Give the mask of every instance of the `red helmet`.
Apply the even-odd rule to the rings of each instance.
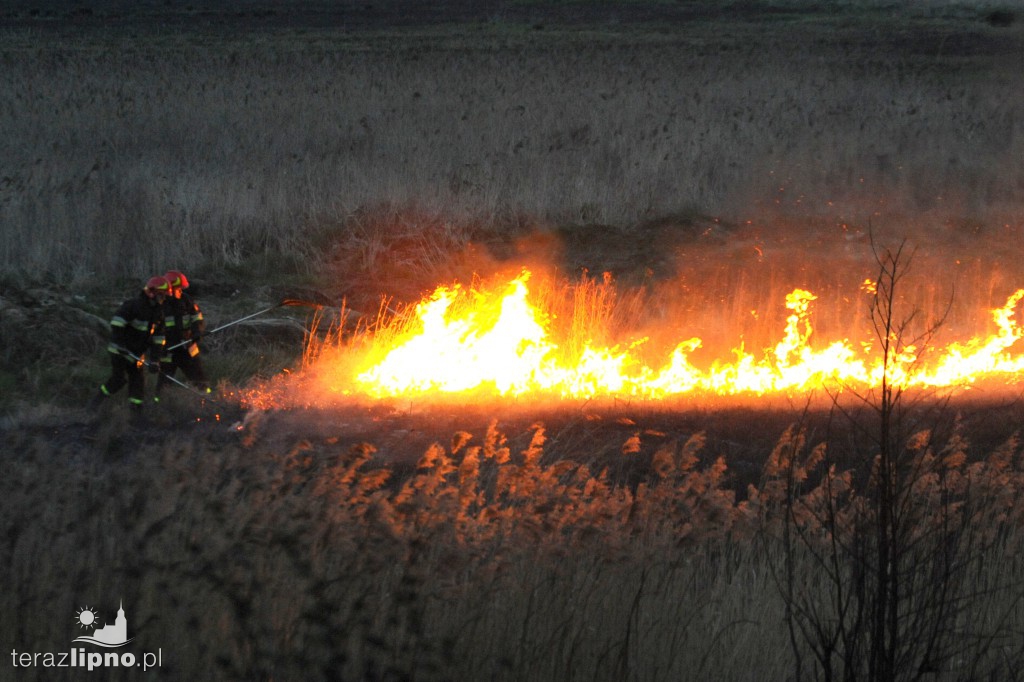
[[[159,294],[167,295],[170,290],[170,283],[164,276],[153,276],[147,282],[144,291],[148,297],[152,298]]]
[[[168,270],[164,276],[167,280],[172,288],[188,289],[189,285],[188,281],[184,273],[176,270]]]

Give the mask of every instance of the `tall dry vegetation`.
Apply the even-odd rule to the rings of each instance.
[[[539,424],[526,445],[512,447],[494,423],[481,433],[458,432],[426,449],[413,468],[384,466],[369,443],[347,446],[334,437],[302,438],[256,416],[242,431],[207,429],[152,440],[114,420],[98,431],[85,430],[91,445],[49,436],[53,416],[23,418],[21,428],[4,432],[0,549],[10,585],[1,598],[0,638],[18,651],[59,650],[72,638],[71,616],[83,603],[124,599],[140,649],[162,649],[166,675],[226,679],[686,679],[692,676],[726,679],[820,677],[815,645],[832,643],[838,657],[847,641],[803,639],[792,649],[786,623],[834,627],[826,608],[849,603],[839,585],[855,589],[866,566],[850,561],[827,563],[828,547],[871,538],[858,521],[873,504],[860,466],[827,468],[806,432],[796,427],[782,435],[757,484],[737,497],[725,459],[707,451],[702,433],[680,436],[654,448],[642,431],[624,439],[613,459],[559,459]],[[906,548],[943,546],[953,580],[940,581],[927,570],[904,575],[917,592],[946,587],[928,603],[946,605],[944,638],[922,643],[891,677],[865,679],[915,679],[924,663],[952,679],[1008,679],[1022,664],[1020,593],[1021,452],[1014,439],[981,462],[971,457],[962,432],[937,442],[925,432],[906,443],[918,473],[909,503],[914,522]],[[925,630],[935,612],[910,609],[897,614],[902,627]],[[852,610],[840,613],[847,636],[857,625]]]
[[[768,547],[779,552],[770,564],[784,602],[797,680],[808,674],[822,679],[869,680],[919,679],[959,668],[958,677],[976,678],[981,659],[1008,646],[1009,632],[981,634],[993,621],[980,621],[970,611],[978,600],[989,602],[994,622],[1014,617],[1021,594],[1019,581],[989,581],[985,566],[992,550],[1005,551],[1004,522],[1016,527],[1005,501],[1018,493],[1006,474],[1019,446],[1016,434],[982,461],[969,464],[963,433],[956,421],[946,441],[934,431],[949,419],[947,402],[930,398],[938,410],[922,424],[917,408],[921,397],[905,390],[895,377],[898,356],[910,347],[927,346],[942,321],[920,324],[917,310],[908,310],[899,294],[908,261],[903,246],[875,251],[879,272],[870,316],[880,348],[882,375],[878,389],[854,397],[868,409],[856,419],[837,398],[834,412],[853,423],[863,472],[841,471],[830,458],[835,436],[809,449],[803,432],[789,432],[768,459],[766,486],[784,499]],[[803,573],[810,558],[819,583],[809,588]],[[812,493],[805,494],[810,476],[818,477]]]
[[[836,413],[816,435],[805,420],[784,431],[753,481],[698,431],[656,432],[638,427],[618,442],[568,451],[538,423],[514,446],[494,422],[476,433],[455,430],[405,463],[412,431],[382,432],[374,409],[325,412],[326,427],[307,429],[309,416],[251,412],[230,429],[225,422],[182,427],[196,412],[178,403],[160,418],[179,426],[174,430],[132,430],[116,412],[97,424],[76,422],[65,410],[0,421],[4,477],[0,481],[0,559],[9,569],[9,588],[0,599],[0,637],[18,652],[49,651],[64,644],[60,622],[87,600],[124,598],[140,647],[161,649],[168,675],[230,679],[437,679],[552,680],[743,679],[1008,679],[1024,664],[1021,556],[1024,464],[1018,438],[979,450],[947,412],[927,404],[909,410],[896,386],[863,396],[861,411],[835,400]],[[894,357],[914,336],[896,308],[901,252],[881,251],[873,320]],[[606,284],[588,283],[580,294],[590,316],[600,315],[614,293]],[[454,419],[445,409],[423,419]],[[355,443],[352,432],[372,434]]]
[[[477,38],[469,31],[447,39],[429,35],[374,43],[318,33],[265,32],[245,39],[203,34],[9,33],[0,49],[0,131],[5,147],[0,188],[0,269],[39,278],[139,276],[163,267],[170,252],[181,266],[317,262],[328,243],[346,243],[351,217],[387,207],[411,208],[500,232],[522,220],[633,225],[649,218],[692,211],[744,218],[776,206],[847,222],[880,211],[919,215],[932,211],[994,227],[1019,205],[1022,169],[1020,61],[1012,56],[1015,34],[979,22],[952,26],[907,17],[911,31],[893,34],[873,23],[809,24],[785,36],[737,23],[685,25],[660,33],[523,34],[497,24]]]

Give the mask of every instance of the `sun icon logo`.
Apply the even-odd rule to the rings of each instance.
[[[90,607],[86,606],[78,611],[76,614],[76,619],[81,628],[97,628],[98,614]]]

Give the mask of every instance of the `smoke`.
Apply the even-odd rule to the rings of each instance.
[[[875,340],[871,323],[872,283],[879,275],[879,257],[900,252],[896,313],[922,330],[940,325],[936,343],[993,333],[991,310],[1002,307],[1013,292],[1024,285],[1024,265],[1006,253],[1021,238],[1021,224],[991,224],[930,214],[916,216],[872,214],[859,221],[830,217],[788,215],[777,209],[743,220],[727,220],[706,216],[672,216],[628,226],[582,225],[537,227],[470,249],[476,256],[470,264],[478,276],[513,276],[524,267],[534,272],[548,302],[565,317],[570,312],[552,301],[560,296],[572,302],[582,287],[603,287],[602,304],[607,306],[607,343],[625,345],[643,338],[652,353],[662,353],[688,337],[701,337],[705,355],[719,357],[740,346],[752,352],[776,343],[789,313],[785,306],[785,295],[799,287],[816,295],[810,309],[815,336],[823,341],[844,340],[867,344]]]

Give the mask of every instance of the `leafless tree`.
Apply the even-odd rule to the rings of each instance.
[[[881,356],[881,374],[876,391],[851,394],[861,410],[852,410],[833,394],[829,434],[839,419],[859,435],[859,455],[871,465],[862,472],[837,470],[828,460],[830,437],[809,449],[803,420],[781,440],[766,467],[761,510],[767,546],[773,551],[775,579],[786,606],[785,616],[795,657],[795,677],[877,681],[931,679],[950,670],[973,679],[980,670],[994,671],[992,657],[993,645],[1005,635],[1005,619],[998,615],[981,624],[973,618],[979,600],[992,603],[994,614],[1009,614],[1020,600],[1023,588],[1006,579],[992,580],[987,561],[1004,540],[1008,521],[994,498],[1017,450],[1016,439],[983,462],[968,462],[968,444],[951,416],[947,397],[907,392],[901,374],[933,337],[942,322],[920,326],[916,309],[905,315],[898,290],[910,259],[904,242],[893,248],[873,247],[879,270],[871,317]],[[920,409],[926,399],[934,409]]]

